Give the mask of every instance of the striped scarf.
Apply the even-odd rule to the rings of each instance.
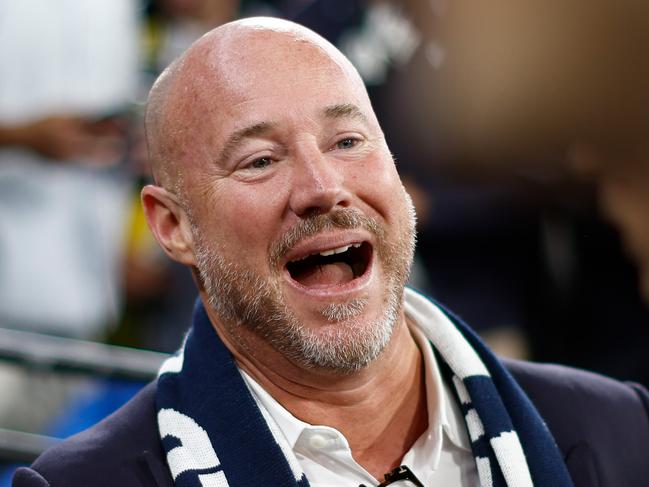
[[[258,487],[262,485],[277,487],[307,487],[309,483],[290,447],[273,424],[258,407],[229,352],[215,332],[202,305],[199,301],[195,308],[193,325],[179,353],[165,361],[159,372],[156,400],[160,436],[175,487]],[[525,394],[499,361],[470,328],[414,291],[405,289],[405,311],[424,332],[438,355],[442,368],[453,383],[468,429],[481,487],[526,487],[533,486],[572,487],[562,456],[549,430]]]

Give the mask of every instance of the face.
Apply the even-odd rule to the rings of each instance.
[[[411,264],[414,245],[414,214],[362,85],[343,64],[337,63],[312,44],[291,40],[270,45],[267,39],[254,37],[249,40],[260,53],[252,60],[240,54],[220,62],[228,68],[218,74],[218,90],[202,111],[210,116],[193,133],[202,135],[190,144],[196,148],[195,161],[209,154],[184,176],[185,206],[191,220],[196,264],[208,301],[218,316],[218,326],[248,353],[254,353],[256,340],[262,340],[282,355],[298,365],[343,371],[355,371],[374,360],[387,344],[400,313],[403,289]]]

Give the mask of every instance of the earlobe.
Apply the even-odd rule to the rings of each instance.
[[[193,241],[190,222],[186,213],[177,200],[176,196],[159,186],[147,185],[142,189],[141,199],[148,226],[159,244],[170,258],[180,263],[191,266],[195,265],[195,257],[193,249]]]

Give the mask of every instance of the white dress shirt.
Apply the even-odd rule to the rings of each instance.
[[[462,487],[480,486],[475,463],[463,418],[455,397],[448,385],[442,380],[434,353],[421,328],[413,327],[411,332],[422,352],[425,366],[425,376],[428,410],[428,428],[416,441],[405,455],[400,463],[407,466],[425,486]],[[361,484],[374,487],[384,479],[376,479],[354,460],[346,438],[336,429],[322,425],[311,425],[298,419],[283,407],[245,372],[241,371],[244,378],[276,438],[284,450],[295,472],[297,462],[306,475],[312,487],[357,487]],[[398,482],[395,486],[409,486],[410,482]],[[447,319],[438,315],[429,319]]]

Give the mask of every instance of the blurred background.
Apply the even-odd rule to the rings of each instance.
[[[189,271],[169,261],[150,236],[139,203],[139,189],[150,180],[141,120],[148,90],[161,70],[207,30],[237,17],[269,14],[299,21],[335,43],[354,63],[364,78],[400,172],[417,206],[419,243],[411,285],[445,303],[474,327],[501,355],[570,364],[649,386],[649,4],[632,0],[564,0],[550,3],[537,0],[283,0],[269,1],[175,0],[0,0],[0,390],[0,487],[7,485],[16,465],[30,462],[43,448],[90,425],[116,409],[153,377],[161,360],[178,347],[190,322],[196,292]]]

